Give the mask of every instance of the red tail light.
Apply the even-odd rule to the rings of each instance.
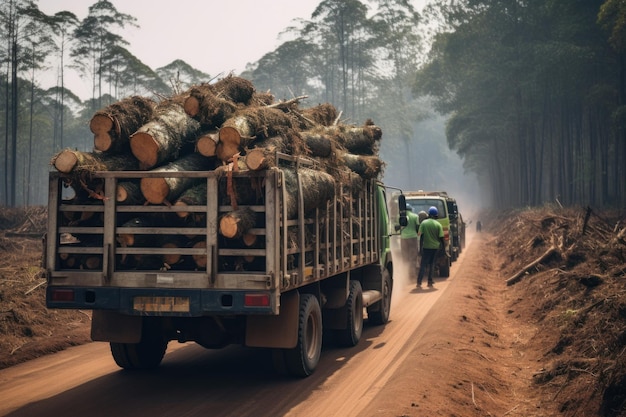
[[[68,289],[53,289],[51,292],[50,296],[52,301],[63,302],[71,302],[75,301],[75,294],[74,290]]]
[[[269,294],[246,294],[244,297],[244,305],[248,307],[266,307],[270,306],[270,299]]]

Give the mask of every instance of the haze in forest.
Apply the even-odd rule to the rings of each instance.
[[[567,1],[455,0],[431,0],[425,7],[401,0],[331,0],[281,3],[241,2],[235,18],[223,16],[221,3],[192,9],[185,0],[161,8],[158,2],[82,1],[84,10],[50,16],[54,9],[29,8],[27,0],[1,3],[0,12],[10,18],[0,34],[0,59],[4,59],[0,91],[8,108],[2,108],[1,129],[6,134],[1,150],[4,157],[0,202],[9,205],[44,204],[50,156],[66,146],[87,152],[93,149],[93,137],[87,126],[94,111],[132,94],[158,98],[232,72],[250,80],[260,92],[270,90],[278,101],[306,94],[305,106],[328,102],[341,111],[344,122],[360,125],[370,118],[384,130],[379,152],[385,163],[384,182],[407,189],[444,190],[458,198],[461,207],[521,207],[551,204],[619,207],[626,205],[626,158],[625,121],[626,83],[622,83],[625,6],[620,0]],[[69,74],[78,69],[88,87],[86,95],[73,85]],[[16,39],[16,48],[8,48],[8,39]],[[52,87],[42,83],[52,73]],[[54,1],[57,12],[66,3]],[[196,25],[197,16],[206,18]]]

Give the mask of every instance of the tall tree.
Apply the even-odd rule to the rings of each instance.
[[[54,28],[54,33],[58,54],[58,68],[57,89],[54,90],[60,95],[56,101],[54,117],[53,146],[55,150],[62,149],[64,146],[63,136],[64,138],[65,116],[65,100],[66,96],[65,77],[66,55],[73,40],[72,34],[79,24],[79,20],[73,13],[66,11],[62,11],[55,14],[52,21]]]
[[[73,33],[77,41],[73,47],[71,53],[75,65],[83,75],[90,78],[92,83],[92,102],[96,106],[92,110],[102,107],[101,97],[103,92],[105,73],[107,72],[106,57],[112,55],[112,51],[115,47],[128,45],[127,41],[112,31],[116,28],[123,28],[130,24],[136,26],[136,18],[129,15],[118,12],[112,3],[107,0],[99,0],[89,8],[88,14]]]

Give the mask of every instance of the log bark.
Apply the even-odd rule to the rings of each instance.
[[[347,149],[350,153],[365,155],[373,155],[377,154],[377,142],[382,138],[382,131],[379,127],[368,121],[369,124],[360,127],[351,125],[335,125],[321,128],[319,131],[332,138],[343,147]]]
[[[287,198],[285,203],[287,208],[287,215],[288,219],[293,219],[297,217],[298,213],[298,177],[302,183],[303,203],[304,215],[309,214],[317,208],[321,209],[326,207],[327,202],[333,198],[335,194],[335,180],[331,175],[325,172],[309,168],[300,167],[298,170],[291,168],[282,168],[284,176]]]
[[[382,172],[383,164],[381,160],[377,156],[369,155],[356,155],[348,153],[344,153],[340,155],[340,157],[345,165],[353,171],[361,176],[361,177],[370,179],[375,178]]]
[[[194,145],[200,130],[200,124],[186,114],[182,106],[173,100],[168,100],[157,105],[154,112],[154,118],[143,126],[130,137],[130,145],[132,153],[140,162],[140,168],[146,170],[177,159]]]
[[[168,204],[176,199],[187,189],[198,183],[205,180],[201,178],[179,177],[181,178],[142,178],[140,185],[142,193],[148,202],[152,204],[160,204],[164,203]],[[199,171],[213,170],[214,166],[213,161],[196,153],[191,153],[165,166],[151,170],[155,172]]]
[[[336,109],[332,104],[328,103],[324,103],[317,106],[312,107],[301,110],[302,116],[307,120],[311,122],[310,125],[332,126],[335,122],[338,116],[338,113]]]
[[[203,180],[197,184],[192,187],[185,190],[177,200],[174,205],[177,206],[182,207],[198,205],[203,205],[207,203],[207,183]],[[177,212],[177,215],[182,218],[188,217],[190,213],[188,212]]]
[[[542,255],[538,258],[524,267],[519,271],[508,279],[506,281],[507,286],[512,285],[520,281],[526,273],[526,272],[535,267],[551,256],[557,251],[557,247],[553,245]]]
[[[245,162],[248,169],[253,170],[259,170],[266,169],[270,167],[276,166],[276,152],[287,153],[292,153],[291,145],[282,135],[273,137],[254,142],[254,148],[245,150]]]
[[[240,103],[244,105],[248,105],[253,97],[255,92],[256,91],[252,82],[246,79],[236,76],[230,75],[219,80],[213,85],[216,95],[222,96],[235,103]]]
[[[219,227],[220,233],[227,238],[232,239],[242,238],[255,224],[255,214],[249,207],[244,207],[239,209],[238,209],[224,215],[220,218]]]
[[[237,111],[237,106],[232,102],[222,97],[217,96],[208,85],[195,86],[190,90],[190,94],[184,102],[184,109],[187,114],[199,122],[203,128],[214,129],[218,128]]]
[[[297,126],[292,117],[288,115],[281,110],[267,107],[257,107],[253,108],[247,108],[239,111],[231,118],[225,121],[219,131],[218,158],[225,162],[236,153],[240,151],[245,147],[250,145],[251,141],[287,134],[288,130],[297,130]]]
[[[118,204],[127,205],[139,205],[144,204],[146,200],[141,191],[140,186],[140,180],[130,180],[128,181],[122,181],[118,182],[116,190],[116,200]]]
[[[112,155],[99,152],[83,152],[69,149],[65,149],[53,156],[51,163],[59,172],[81,174],[81,173],[92,174],[98,171],[129,170],[136,170],[139,166],[137,160],[130,155]]]
[[[324,134],[324,131],[308,131],[300,132],[300,135],[310,152],[311,156],[316,157],[327,158],[331,156],[333,151],[337,147],[332,138]]]
[[[129,153],[130,149],[129,140],[130,136],[151,119],[156,103],[150,99],[138,96],[132,96],[119,101],[98,111],[92,116],[89,126],[92,133],[94,133],[94,148],[99,151],[113,153]]]

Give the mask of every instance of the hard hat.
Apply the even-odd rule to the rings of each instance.
[[[432,206],[431,206],[428,211],[428,215],[434,217],[438,216],[438,211],[436,207]]]
[[[428,217],[428,214],[424,211],[423,210],[418,213],[418,216],[420,220],[420,222],[422,221]]]

